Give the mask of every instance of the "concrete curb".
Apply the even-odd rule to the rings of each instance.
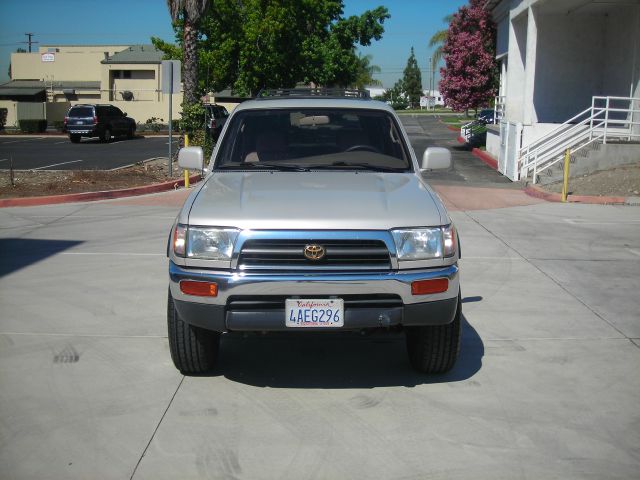
[[[625,197],[603,196],[575,195],[568,195],[567,202],[572,203],[598,204],[603,205],[633,205],[640,206],[640,197]],[[546,191],[539,187],[534,185],[529,185],[523,190],[527,195],[545,200],[551,202],[562,202],[561,194]]]
[[[184,186],[184,178],[179,180],[174,180],[162,183],[116,190],[78,193],[61,195],[34,197],[14,198],[0,199],[0,208],[22,206],[34,206],[66,203],[92,201],[120,198],[174,190],[177,186]],[[197,174],[189,178],[190,183],[195,183],[201,179],[201,175]]]
[[[485,151],[481,150],[477,148],[472,148],[472,154],[479,159],[484,163],[496,171],[498,168],[498,161],[493,157]]]

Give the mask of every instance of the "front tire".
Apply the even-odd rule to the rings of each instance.
[[[133,139],[135,135],[135,126],[130,126],[127,133],[127,138],[129,139]]]
[[[407,327],[405,335],[409,359],[414,369],[420,372],[434,374],[448,372],[455,364],[460,347],[461,329],[461,298],[459,293],[455,317],[451,323],[442,325]]]
[[[167,315],[169,345],[172,360],[177,369],[184,374],[201,374],[212,370],[216,365],[219,351],[220,333],[202,329],[188,324],[181,319],[175,307],[173,299],[169,291]]]

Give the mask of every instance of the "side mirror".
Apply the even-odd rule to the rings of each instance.
[[[127,117],[127,112],[123,112],[123,117]]]
[[[451,154],[448,149],[440,147],[429,147],[424,151],[422,162],[421,169],[426,170],[447,169],[451,167]]]
[[[201,147],[197,146],[195,147],[185,147],[180,149],[178,157],[178,163],[180,167],[184,169],[197,170],[202,170],[204,162],[203,161],[203,151]]]

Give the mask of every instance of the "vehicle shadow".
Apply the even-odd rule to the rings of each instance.
[[[2,238],[0,241],[0,277],[2,277],[55,255],[63,251],[83,243],[82,241],[59,240],[37,239],[11,238]]]
[[[355,333],[290,334],[290,333],[261,336],[224,335],[221,342],[220,363],[217,373],[232,381],[258,387],[285,388],[316,388],[331,389],[397,386],[412,387],[417,385],[456,382],[469,379],[481,369],[484,345],[479,335],[462,314],[462,336],[460,353],[455,367],[446,374],[434,375],[421,374],[411,368],[406,351],[404,333],[382,333],[365,336]]]

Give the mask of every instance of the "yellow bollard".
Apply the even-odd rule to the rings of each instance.
[[[189,187],[189,174],[188,170],[185,169],[184,172],[184,184],[186,189],[190,188]],[[188,134],[185,134],[184,145],[186,147],[190,146],[189,145],[189,143]]]
[[[565,153],[564,162],[563,184],[562,193],[562,202],[567,202],[568,192],[569,173],[570,163],[570,149],[566,149]]]

